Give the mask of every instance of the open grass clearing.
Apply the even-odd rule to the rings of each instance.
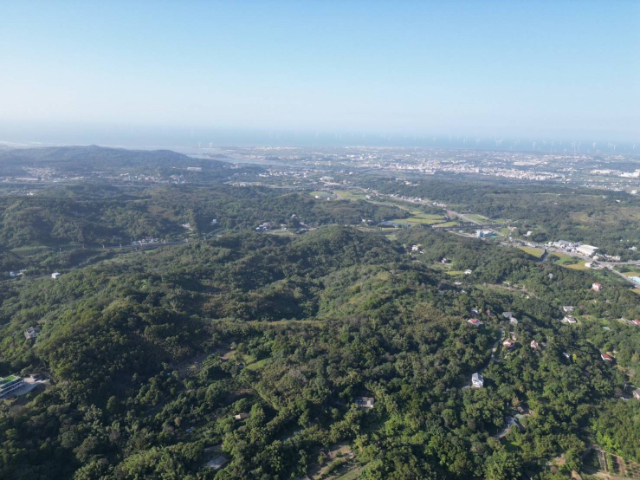
[[[313,197],[318,196],[324,196],[331,195],[332,192],[324,191],[311,191],[313,192],[309,192],[308,194]]]
[[[465,217],[473,221],[480,223],[485,223],[492,222],[491,220],[486,217],[483,216],[478,214],[463,214]]]
[[[277,229],[279,230],[273,230],[265,232],[268,234],[280,236],[294,236],[296,235],[293,231],[289,230]]]
[[[569,269],[576,270],[589,270],[589,267],[586,266],[587,261],[582,260],[575,264],[563,265],[564,266]]]
[[[335,480],[354,480],[360,477],[360,473],[361,473],[363,467],[354,467],[352,468],[346,472],[336,477],[335,476]]]
[[[259,360],[252,363],[248,364],[245,368],[251,371],[258,371],[262,369],[267,366],[267,364],[271,362],[271,358],[264,358],[266,359]]]
[[[418,224],[425,225],[430,225],[440,223],[444,221],[444,217],[441,215],[430,214],[426,214],[421,212],[412,212],[412,216],[407,218],[390,220],[391,222],[406,223]]]
[[[578,263],[581,261],[569,255],[557,252],[552,252],[553,256],[558,258],[559,259],[555,262],[562,266],[566,266]]]
[[[530,247],[517,247],[521,250],[528,254],[537,258],[541,258],[544,254],[544,250],[536,248]]]
[[[454,227],[459,225],[459,223],[454,221],[450,221],[450,222],[441,223],[437,224],[434,225],[435,228],[450,227]]]

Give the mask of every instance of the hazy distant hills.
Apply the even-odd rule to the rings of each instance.
[[[109,148],[92,145],[93,146],[72,146],[0,150],[0,175],[14,176],[26,174],[28,168],[50,168],[59,173],[76,174],[87,174],[93,172],[102,172],[112,170],[118,171],[124,169],[145,170],[147,174],[158,173],[150,170],[173,168],[185,168],[189,166],[195,166],[210,169],[216,169],[224,167],[225,163],[209,160],[193,159],[185,155],[167,150],[160,150],[152,151]]]

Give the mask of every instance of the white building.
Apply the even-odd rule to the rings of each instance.
[[[39,329],[33,327],[29,327],[24,333],[26,339],[29,340],[35,340],[39,334]]]
[[[475,388],[482,388],[484,383],[484,379],[482,375],[479,373],[474,373],[472,376],[472,386]]]
[[[587,256],[593,256],[598,249],[598,247],[593,246],[585,244],[583,244],[576,248],[577,252]]]
[[[367,397],[361,396],[363,397],[356,397],[355,402],[356,406],[359,408],[363,408],[370,409],[374,408],[374,404],[375,400],[374,397]]]
[[[59,278],[61,274],[59,272],[55,272],[51,274],[51,278],[53,279],[57,279]]]

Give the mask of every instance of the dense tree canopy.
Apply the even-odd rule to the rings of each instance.
[[[618,319],[640,317],[640,298],[615,276],[602,272],[570,270],[516,250],[424,228],[387,232],[356,226],[364,218],[384,219],[405,214],[401,210],[366,202],[319,202],[299,194],[277,194],[262,188],[238,189],[222,185],[213,190],[170,187],[139,192],[66,190],[46,207],[43,199],[3,198],[18,217],[1,226],[4,246],[71,238],[77,233],[54,234],[58,220],[71,233],[76,216],[82,232],[96,240],[115,231],[132,235],[166,235],[186,220],[207,236],[193,235],[189,243],[146,250],[75,251],[59,279],[53,281],[45,270],[47,262],[62,262],[60,254],[37,250],[28,257],[19,249],[3,252],[5,262],[37,260],[40,266],[18,278],[0,281],[0,375],[42,373],[51,380],[22,398],[0,402],[0,479],[293,478],[312,473],[317,478],[349,469],[363,479],[467,478],[554,478],[544,465],[564,453],[563,477],[581,468],[581,456],[592,443],[639,462],[638,401],[626,400],[640,365],[640,328]],[[293,215],[315,229],[280,235],[254,232],[256,222],[288,223]],[[574,305],[579,324],[562,325],[562,305]],[[229,461],[218,471],[202,465],[222,453]],[[374,398],[374,408],[358,408],[354,401],[361,396]],[[471,375],[482,371],[484,388],[469,388]],[[24,331],[32,325],[41,329],[36,341],[25,339]],[[221,221],[220,230],[208,230],[211,216]],[[596,279],[606,286],[601,293],[589,289]],[[613,353],[616,362],[603,362],[601,352]],[[513,324],[501,313],[510,311],[519,321]],[[466,322],[472,316],[482,321],[478,327]],[[423,254],[411,251],[412,244],[420,244]],[[502,346],[505,338],[513,339],[514,347]]]

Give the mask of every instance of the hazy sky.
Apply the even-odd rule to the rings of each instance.
[[[457,1],[430,3],[409,1],[264,1],[260,2],[132,1],[5,1],[0,6],[0,133],[21,128],[165,127],[342,132],[386,132],[396,134],[443,134],[615,139],[640,142],[640,2],[624,1],[579,2],[543,1],[521,2]]]

